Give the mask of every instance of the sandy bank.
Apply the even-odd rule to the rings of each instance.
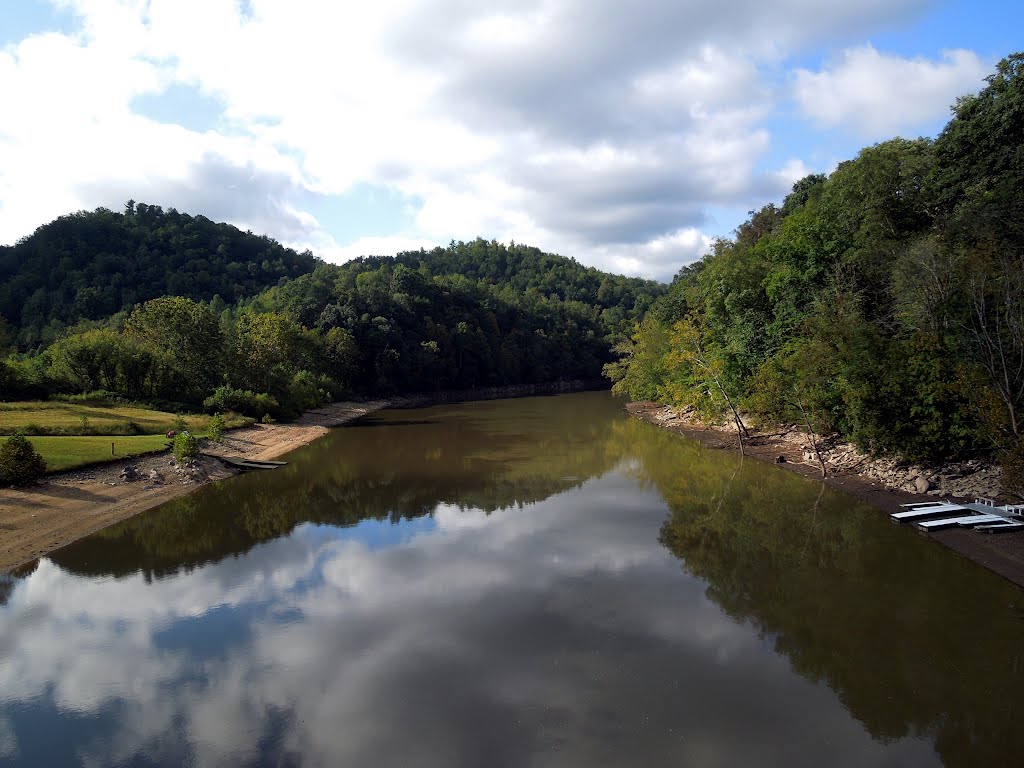
[[[225,478],[237,473],[214,458],[202,457],[189,467],[176,467],[169,451],[151,456],[126,460],[92,468],[71,471],[50,476],[35,486],[19,489],[0,489],[0,572],[4,572],[103,528],[190,492],[204,483]],[[294,423],[258,425],[230,431],[221,445],[211,444],[203,449],[209,453],[259,459],[271,459],[314,441],[333,427],[388,406],[388,400],[360,403],[335,403],[307,413]],[[123,474],[129,465],[136,470],[137,479],[129,479]]]
[[[920,535],[933,539],[972,561],[997,573],[1024,588],[1024,532],[985,535],[963,528]],[[914,493],[889,487],[879,480],[876,471],[865,475],[863,463],[845,461],[829,467],[829,475],[822,481],[888,513],[900,511],[900,504],[936,500],[935,488],[929,493]],[[745,449],[745,456],[775,464],[781,468],[821,480],[820,467],[805,455],[806,437],[796,433],[766,433],[753,430]],[[696,424],[656,403],[638,402],[625,406],[628,412],[658,426],[694,439],[711,448],[738,451],[736,430]],[[955,488],[966,488],[980,484],[983,490],[991,480],[982,469],[974,482],[948,483]],[[942,497],[962,501],[971,501],[966,495],[944,492]]]

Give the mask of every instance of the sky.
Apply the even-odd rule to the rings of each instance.
[[[314,0],[6,0],[0,7],[0,244],[11,244],[59,215],[102,206],[119,211],[129,199],[231,223],[332,261],[480,238],[531,244],[609,271],[665,279],[706,252],[712,238],[730,235],[750,211],[783,198],[794,181],[809,173],[827,173],[866,146],[895,137],[937,136],[958,96],[979,91],[999,59],[1023,47],[1024,4],[1007,0],[772,0],[388,0],[330,3]]]

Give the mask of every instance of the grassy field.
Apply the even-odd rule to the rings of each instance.
[[[20,431],[26,434],[46,461],[48,471],[52,472],[162,450],[166,443],[165,433],[176,427],[177,414],[147,408],[139,405],[88,405],[55,401],[0,402],[0,435],[9,435]],[[203,414],[182,414],[186,429],[201,437],[206,434],[211,417]],[[232,414],[225,414],[225,423],[228,428],[250,424],[252,420]]]
[[[46,461],[48,472],[60,471],[88,464],[99,463],[162,450],[168,442],[163,435],[142,435],[140,436],[30,436],[29,439]],[[111,456],[111,443],[114,444],[115,454]]]
[[[53,401],[27,401],[21,402],[0,403],[0,435],[8,435],[20,431],[30,434],[51,435],[147,435],[164,434],[175,427],[176,414],[133,405],[94,406]],[[184,414],[185,427],[196,433],[205,432],[211,417],[204,414]],[[228,415],[226,419],[228,426],[237,426],[241,421]]]

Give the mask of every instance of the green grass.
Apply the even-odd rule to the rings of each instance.
[[[167,439],[162,435],[134,436],[32,436],[28,438],[46,461],[48,473],[90,464],[107,462],[141,454],[159,451],[166,447]],[[114,443],[115,453],[111,456],[111,443]]]
[[[23,430],[46,462],[49,473],[91,464],[103,463],[164,449],[167,442],[165,433],[175,427],[176,414],[135,405],[89,405],[51,401],[27,401],[21,402],[0,403],[0,435],[8,435]],[[205,436],[211,417],[204,414],[184,414],[185,427],[198,436]],[[253,419],[232,414],[225,414],[225,426],[230,428],[252,424]],[[111,443],[115,445],[111,456]]]
[[[143,435],[162,435],[175,426],[176,414],[147,408],[140,405],[120,405],[98,406],[52,401],[28,401],[22,402],[0,403],[0,435],[9,435],[21,430],[29,434],[54,435],[129,435],[135,433]],[[196,433],[204,433],[211,417],[204,414],[184,414],[186,428]],[[228,414],[226,420],[228,428],[248,423],[244,418]],[[137,429],[128,425],[137,425]]]

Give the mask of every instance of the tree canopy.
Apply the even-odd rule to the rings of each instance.
[[[897,138],[866,148],[827,177],[817,174],[798,181],[780,209],[768,204],[737,229],[733,239],[718,241],[699,264],[685,268],[634,331],[632,341],[617,348],[622,358],[605,371],[630,396],[695,404],[710,391],[695,350],[714,362],[724,391],[753,411],[769,418],[813,421],[815,429],[834,430],[871,450],[916,459],[998,452],[1010,468],[1024,466],[1024,154],[1024,53],[1002,60],[980,94],[959,99],[951,120],[936,140]]]
[[[250,297],[281,281],[312,271],[318,262],[310,252],[297,253],[267,237],[241,231],[230,225],[131,200],[122,214],[104,208],[63,216],[43,226],[13,246],[0,246],[0,313],[12,330],[13,340],[23,351],[47,344],[80,321],[100,321],[120,311],[130,311],[133,305],[163,296],[178,296],[206,302],[218,297],[229,303]]]

